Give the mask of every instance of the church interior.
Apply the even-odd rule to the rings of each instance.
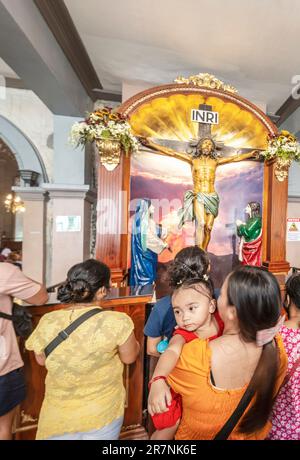
[[[300,440],[300,98],[300,57],[298,53],[300,2],[296,0],[252,0],[244,5],[238,0],[163,0],[128,0],[111,3],[100,0],[0,0],[0,438],[17,441],[41,439],[162,440],[265,439]],[[254,396],[274,401],[262,413]],[[209,401],[223,412],[212,417]],[[269,387],[257,375],[268,375]],[[238,419],[236,413],[240,404],[245,404]],[[247,403],[241,401],[250,390]],[[249,422],[255,412],[257,422]]]

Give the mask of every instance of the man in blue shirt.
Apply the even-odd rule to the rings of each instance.
[[[171,300],[171,296],[166,296],[157,301],[150,314],[144,329],[144,334],[148,337],[147,342],[147,354],[154,356],[160,356],[156,348],[157,344],[165,337],[170,339],[176,326],[176,322],[172,307]]]

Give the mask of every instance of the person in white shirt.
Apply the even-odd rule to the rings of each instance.
[[[153,283],[156,279],[158,256],[162,251],[169,248],[164,239],[167,236],[165,230],[155,223],[153,216],[154,212],[154,208],[149,199],[141,199],[138,204],[136,210],[133,220],[131,243],[131,257],[130,280],[130,286],[142,286]]]
[[[26,390],[23,369],[24,364],[20,354],[17,339],[12,321],[8,319],[0,318],[0,440],[7,440],[11,439],[12,433],[12,425],[17,407],[26,397]],[[12,315],[13,299],[14,297],[25,301],[30,304],[38,304],[43,305],[48,299],[48,295],[44,286],[30,279],[23,274],[18,267],[10,263],[1,262],[0,265],[0,312]]]

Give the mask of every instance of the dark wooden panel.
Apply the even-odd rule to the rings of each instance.
[[[121,266],[125,271],[127,267],[128,255],[128,242],[129,236],[128,232],[129,214],[130,192],[130,166],[131,164],[130,157],[124,157],[123,160],[122,185],[123,196],[122,211],[122,223],[121,246],[121,255],[120,253],[121,261]]]
[[[288,186],[288,180],[281,182],[277,180],[274,173],[275,165],[273,163],[265,166],[264,189],[263,232],[264,230],[263,247],[263,265],[265,266],[271,271],[275,273],[287,273],[289,269],[289,264],[286,260],[286,226],[287,208]]]
[[[121,255],[120,216],[120,193],[122,189],[122,163],[114,171],[108,172],[103,166],[99,166],[98,181],[97,226],[96,253],[96,258],[104,262],[111,268],[121,268]]]
[[[116,269],[121,270],[124,275],[127,267],[128,217],[129,190],[130,178],[130,158],[127,158],[123,155],[119,166],[113,171],[109,172],[103,166],[99,166],[98,179],[98,199],[97,222],[96,258],[104,262],[112,269]]]
[[[16,241],[8,239],[3,239],[1,242],[2,247],[4,248],[8,248],[12,250],[13,251],[18,251],[22,250],[22,241]]]
[[[35,359],[34,353],[29,352],[25,349],[24,340],[20,340],[20,347],[22,358],[24,362],[24,366],[27,389],[27,396],[25,401],[21,404],[17,421],[15,439],[20,440],[35,439],[37,425],[39,414],[45,391],[45,380],[47,371],[44,367],[38,365]],[[39,309],[29,308],[30,312],[33,316],[33,322],[35,328],[44,312],[48,312],[47,307],[40,307]]]
[[[140,345],[140,353],[135,363],[125,367],[124,376],[124,382],[126,390],[126,409],[125,413],[124,426],[133,425],[137,424],[141,425],[143,420],[142,415],[143,390],[144,374],[144,337],[143,330],[145,322],[145,306],[131,304],[131,305],[115,307],[114,311],[124,312],[130,316],[134,323],[136,337]]]

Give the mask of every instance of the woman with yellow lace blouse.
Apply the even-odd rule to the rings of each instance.
[[[26,349],[34,351],[37,362],[47,368],[45,396],[40,413],[37,435],[37,439],[118,439],[124,416],[125,390],[123,384],[123,363],[129,364],[135,361],[139,352],[139,345],[135,338],[133,321],[124,313],[108,311],[101,311],[84,322],[46,357],[44,350],[55,337],[75,320],[88,311],[95,309],[93,301],[103,298],[110,285],[110,271],[106,264],[91,259],[74,266],[69,270],[66,283],[58,290],[58,300],[70,304],[69,308],[48,313],[42,317],[37,327],[26,343]]]

